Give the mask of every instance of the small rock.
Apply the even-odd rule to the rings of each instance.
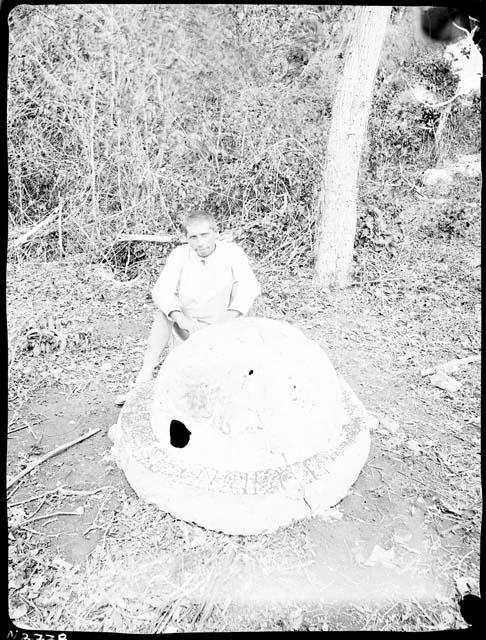
[[[320,513],[319,512],[320,517],[326,521],[338,521],[342,519],[343,517],[343,512],[341,512],[338,508],[334,507]]]
[[[400,359],[401,363],[404,363],[413,358],[415,354],[411,351],[407,351]]]
[[[173,625],[169,625],[161,632],[164,633],[178,633],[178,628]]]
[[[408,440],[406,443],[407,448],[409,449],[416,454],[420,454],[421,452],[421,448],[419,443],[415,440]]]
[[[424,103],[433,104],[437,102],[436,96],[422,85],[416,84],[410,88],[404,91],[399,95],[398,99],[402,104],[411,103]]]
[[[368,559],[364,563],[365,566],[375,566],[376,564],[380,564],[383,566],[391,568],[396,566],[395,559],[395,549],[393,546],[387,550],[383,548],[379,545],[375,545]]]
[[[466,165],[466,166],[464,170],[464,175],[467,177],[480,177],[482,173],[481,168],[481,164],[479,163],[473,163]]]
[[[439,371],[438,373],[430,377],[430,382],[432,385],[447,391],[451,393],[457,392],[460,387],[461,387],[461,383],[453,378],[442,371]]]
[[[462,576],[455,579],[457,589],[460,595],[463,596],[467,593],[471,591],[470,586],[470,579]]]
[[[10,610],[10,616],[12,620],[17,620],[21,618],[26,615],[28,611],[28,607],[23,603],[18,606]],[[24,623],[22,626],[25,627]]]
[[[373,414],[372,415],[369,411],[369,427],[370,431],[376,431],[378,428],[380,424],[380,420]]]
[[[441,183],[450,184],[452,183],[452,178],[448,171],[441,169],[427,169],[424,173],[422,180],[424,186],[435,186]]]
[[[385,429],[389,432],[394,434],[398,431],[400,427],[399,423],[395,420],[386,416],[382,416],[379,423],[381,427]]]

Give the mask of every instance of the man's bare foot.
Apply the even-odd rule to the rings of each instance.
[[[120,407],[124,405],[128,394],[120,394],[116,396],[114,403],[115,405]]]

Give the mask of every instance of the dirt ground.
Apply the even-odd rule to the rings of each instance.
[[[432,244],[426,237],[419,246],[405,248],[393,273],[385,272],[381,282],[333,293],[316,291],[307,272],[282,276],[282,271],[259,273],[265,293],[255,313],[292,322],[320,344],[366,406],[381,421],[372,436],[372,451],[363,472],[347,497],[338,506],[336,520],[326,523],[317,517],[262,536],[227,536],[181,522],[140,501],[110,457],[109,427],[117,420],[116,394],[124,391],[137,371],[153,313],[149,293],[155,271],[145,270],[135,284],[119,282],[105,266],[83,264],[82,258],[55,263],[8,264],[7,284],[10,362],[7,473],[10,480],[39,457],[95,428],[99,432],[42,463],[8,489],[10,616],[21,628],[134,632],[236,630],[345,629],[432,630],[465,627],[457,602],[466,593],[479,594],[480,467],[479,362],[469,363],[453,374],[462,386],[453,393],[434,386],[421,370],[439,363],[480,353],[480,309],[479,276],[471,270],[471,254],[480,252],[474,228],[467,238]]]

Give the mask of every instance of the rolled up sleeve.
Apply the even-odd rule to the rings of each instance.
[[[231,264],[234,278],[233,293],[228,309],[238,311],[244,315],[246,315],[255,299],[261,294],[261,287],[255,276],[244,251],[236,245],[233,245]]]
[[[168,317],[172,311],[181,310],[180,303],[178,297],[178,291],[179,283],[182,267],[182,256],[180,251],[176,249],[169,254],[162,272],[156,282],[152,290],[152,297],[157,307]]]

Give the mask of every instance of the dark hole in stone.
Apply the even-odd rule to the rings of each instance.
[[[252,368],[249,372],[249,375],[252,375],[254,371],[253,370]]]
[[[177,448],[184,448],[189,442],[191,433],[181,421],[173,419],[170,424],[170,441],[171,445]]]

